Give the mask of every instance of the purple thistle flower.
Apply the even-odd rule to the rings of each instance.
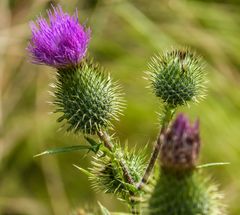
[[[182,114],[180,114],[173,123],[169,130],[165,132],[161,149],[160,153],[161,165],[165,167],[177,169],[189,169],[194,168],[198,159],[199,152],[200,148],[199,125],[198,119],[192,126],[190,123],[188,118]]]
[[[45,64],[57,68],[63,68],[71,66],[76,66],[83,59],[86,54],[87,49],[90,38],[90,29],[87,29],[78,22],[78,18],[77,11],[72,17],[68,14],[63,12],[61,6],[56,6],[58,7],[53,7],[53,13],[49,10],[48,12],[49,24],[45,18],[39,17],[36,22],[37,23],[31,22],[30,25],[32,33],[32,37],[28,45],[27,49],[29,52],[33,63],[38,64]]]

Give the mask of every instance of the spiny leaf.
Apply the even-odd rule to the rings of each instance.
[[[73,165],[73,166],[85,174],[90,177],[94,177],[94,175],[88,171],[74,164]]]
[[[97,153],[99,151],[101,144],[102,143],[98,143],[93,139],[89,137],[85,136],[84,137],[87,141],[92,147],[93,152]]]
[[[107,210],[100,202],[98,202],[99,208],[100,206],[100,211],[102,215],[111,215],[109,211],[108,212],[108,208]]]
[[[229,162],[218,162],[214,163],[210,163],[199,165],[197,167],[198,169],[203,168],[211,167],[215,166],[219,166],[228,165],[231,163]]]
[[[122,182],[124,184],[128,191],[135,193],[139,192],[138,188],[135,186],[128,183]]]
[[[62,153],[71,152],[76,151],[87,150],[95,152],[95,148],[92,147],[87,145],[76,145],[72,146],[60,147],[58,148],[50,149],[36,155],[33,156],[35,157],[39,157],[45,155],[57,154]]]
[[[89,142],[87,143],[91,144],[92,146],[97,145],[99,144],[93,139],[89,137],[85,136],[83,137]]]

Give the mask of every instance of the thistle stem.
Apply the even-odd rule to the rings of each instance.
[[[161,145],[164,133],[167,128],[169,123],[173,116],[175,112],[175,108],[173,108],[166,106],[164,110],[162,121],[162,126],[160,131],[156,142],[148,165],[142,178],[137,187],[140,191],[142,189],[143,185],[147,183],[152,172],[159,154],[160,153]]]
[[[98,133],[97,133],[99,137],[103,142],[106,148],[108,148],[112,153],[114,147],[108,134],[104,131],[98,131]],[[121,167],[125,178],[127,183],[134,185],[134,182],[124,161],[124,160],[120,158],[119,161],[119,163]]]
[[[162,140],[163,133],[165,129],[162,127],[153,150],[149,163],[141,180],[139,184],[138,185],[138,189],[142,189],[143,185],[147,183],[149,178],[151,174],[157,159],[160,151]]]
[[[139,209],[138,210],[134,204],[131,209],[131,214],[134,215],[139,215],[140,214]]]

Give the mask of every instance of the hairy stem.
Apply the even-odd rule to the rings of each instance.
[[[163,114],[162,121],[162,126],[160,131],[156,142],[154,146],[153,152],[152,152],[150,160],[143,176],[140,182],[137,187],[140,191],[142,189],[143,185],[147,183],[152,172],[159,154],[161,148],[162,138],[163,140],[163,135],[168,126],[169,123],[173,116],[175,112],[175,109],[170,107],[166,106]]]
[[[99,137],[103,142],[106,148],[108,148],[112,153],[113,151],[113,147],[114,149],[112,142],[111,144],[111,140],[108,134],[104,131],[99,131],[98,134]],[[132,178],[126,165],[124,160],[120,158],[119,161],[119,163],[122,169],[126,182],[130,184],[134,185],[134,182]]]

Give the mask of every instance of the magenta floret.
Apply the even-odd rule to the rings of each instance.
[[[195,167],[198,159],[200,147],[199,124],[198,120],[192,125],[187,117],[182,114],[180,114],[175,120],[170,128],[165,132],[160,153],[161,165],[168,168],[179,169],[191,169]]]
[[[27,49],[29,52],[33,63],[38,64],[45,64],[57,68],[62,68],[72,66],[76,66],[83,59],[86,54],[90,37],[90,29],[87,29],[79,23],[78,18],[77,12],[72,16],[66,13],[64,13],[61,7],[57,6],[58,7],[53,7],[53,12],[49,10],[48,12],[49,24],[45,18],[39,17],[36,22],[31,22],[30,25],[32,32],[32,37],[28,45]]]

